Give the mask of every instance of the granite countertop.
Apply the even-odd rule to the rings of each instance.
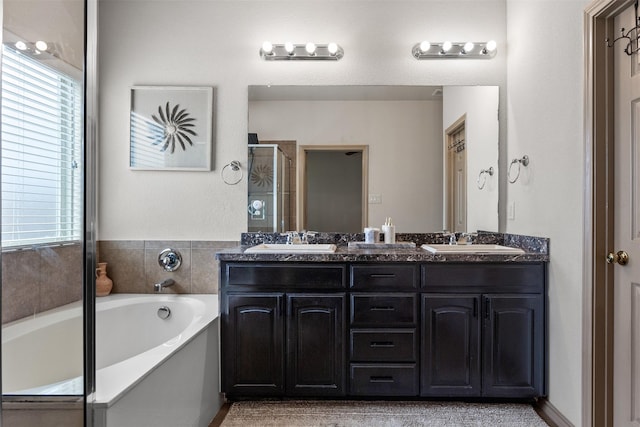
[[[281,254],[267,253],[245,253],[246,249],[261,243],[283,243],[280,233],[242,233],[241,246],[216,253],[216,258],[221,261],[252,262],[549,262],[549,239],[545,238],[498,233],[479,232],[476,243],[495,244],[523,249],[525,254],[471,254],[467,253],[445,254],[434,254],[421,248],[421,244],[440,244],[446,242],[446,237],[441,233],[405,233],[396,235],[397,242],[415,242],[416,248],[401,248],[378,245],[379,247],[364,249],[349,247],[348,242],[362,242],[365,237],[360,233],[353,234],[335,233],[318,233],[309,243],[333,243],[337,245],[335,253],[285,253]]]

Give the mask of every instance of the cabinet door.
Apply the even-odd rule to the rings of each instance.
[[[229,294],[228,299],[228,321],[223,322],[223,359],[224,391],[230,395],[258,395],[262,396],[282,395],[284,391],[283,317],[281,307],[283,300],[283,294]]]
[[[480,338],[479,295],[461,295],[423,294],[422,299],[421,381],[421,395],[442,397],[457,396],[479,396],[481,391],[480,362]]]
[[[345,394],[345,352],[344,345],[346,332],[344,318],[346,300],[345,293],[339,294],[287,294],[287,395],[308,396],[341,396]]]
[[[483,343],[483,395],[491,397],[535,397],[543,394],[544,372],[544,326],[543,297],[537,293],[530,295],[493,295],[484,297],[485,321]]]

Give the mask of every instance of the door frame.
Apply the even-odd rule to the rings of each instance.
[[[618,30],[614,28],[613,18],[636,1],[634,0],[595,0],[585,9],[584,18],[585,87],[584,132],[585,143],[584,194],[583,301],[582,420],[584,426],[613,426],[613,268],[605,262],[605,255],[613,248],[614,144],[613,120],[614,112],[613,49],[607,48],[604,41],[606,37],[613,39]],[[614,48],[623,48],[617,44]]]
[[[362,215],[361,222],[363,227],[367,227],[368,221],[368,145],[299,145],[297,152],[297,186],[296,190],[297,194],[296,215],[299,230],[305,230],[307,222],[306,213],[304,208],[306,204],[306,154],[310,151],[356,151],[362,153],[362,201],[361,199]]]
[[[455,231],[455,179],[454,175],[455,153],[452,154],[449,148],[454,135],[458,133],[461,129],[465,129],[465,145],[467,144],[466,139],[466,114],[464,114],[445,129],[445,132],[443,152],[445,157],[445,169],[444,173],[445,179],[445,189],[444,193],[445,199],[443,205],[445,208],[444,219],[445,221],[444,230]],[[466,165],[467,167],[466,146],[465,148],[465,201],[467,188],[466,184],[467,176]],[[465,225],[466,223],[466,205],[465,207]]]

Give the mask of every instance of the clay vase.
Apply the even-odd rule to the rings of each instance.
[[[107,262],[97,263],[98,267],[96,270],[96,296],[100,297],[108,295],[111,291],[113,286],[113,281],[107,275]]]

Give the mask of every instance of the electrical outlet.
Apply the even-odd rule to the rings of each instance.
[[[507,216],[509,220],[515,220],[515,202],[510,202],[508,205],[508,209]]]
[[[369,204],[381,204],[382,202],[382,196],[379,194],[369,194],[368,201]]]

